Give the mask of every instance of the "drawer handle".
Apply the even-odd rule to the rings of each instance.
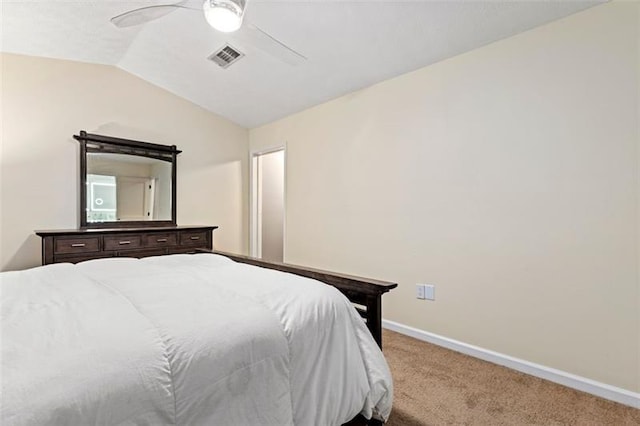
[[[70,245],[72,246],[70,247],[84,247],[87,245],[84,243],[75,243]]]
[[[198,236],[191,236],[190,239],[193,240],[198,240],[201,238]]]
[[[167,242],[167,238],[160,238],[162,239],[157,239],[157,242]]]
[[[119,244],[122,245],[126,245],[131,244],[131,241],[120,241]]]

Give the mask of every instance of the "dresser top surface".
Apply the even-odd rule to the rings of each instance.
[[[205,225],[194,225],[192,226],[178,226],[156,227],[115,228],[105,229],[96,228],[86,229],[66,229],[44,230],[35,230],[35,234],[41,237],[63,235],[87,235],[110,234],[144,233],[151,232],[171,232],[183,230],[214,230],[218,228],[218,226]]]

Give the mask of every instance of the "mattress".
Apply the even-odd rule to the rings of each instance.
[[[162,256],[142,259],[117,258],[94,260],[77,264],[56,264],[1,274],[2,356],[2,396],[1,419],[3,425],[32,425],[53,424],[78,425],[341,425],[359,414],[384,420],[390,414],[393,392],[391,376],[384,357],[355,309],[337,289],[310,279],[235,262],[223,256],[208,254]]]

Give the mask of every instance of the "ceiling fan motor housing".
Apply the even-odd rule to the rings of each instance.
[[[242,24],[246,4],[246,0],[205,0],[203,5],[206,21],[214,28],[223,32],[232,32],[238,30]]]

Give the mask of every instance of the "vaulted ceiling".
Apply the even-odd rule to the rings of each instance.
[[[110,21],[111,17],[132,9],[153,4],[168,4],[171,0],[128,1],[124,0],[85,1],[53,0],[2,0],[2,51],[23,54],[114,65],[248,128],[255,127],[372,84],[422,67],[585,9],[604,1],[454,1],[294,1],[249,0],[245,19],[306,57],[306,61],[296,65],[287,63],[252,43],[245,30],[230,34],[223,34],[209,27],[204,18],[199,0],[188,0],[185,4],[198,10],[181,9],[146,24],[128,28],[116,28]],[[244,53],[244,57],[224,70],[206,58],[227,42]]]

